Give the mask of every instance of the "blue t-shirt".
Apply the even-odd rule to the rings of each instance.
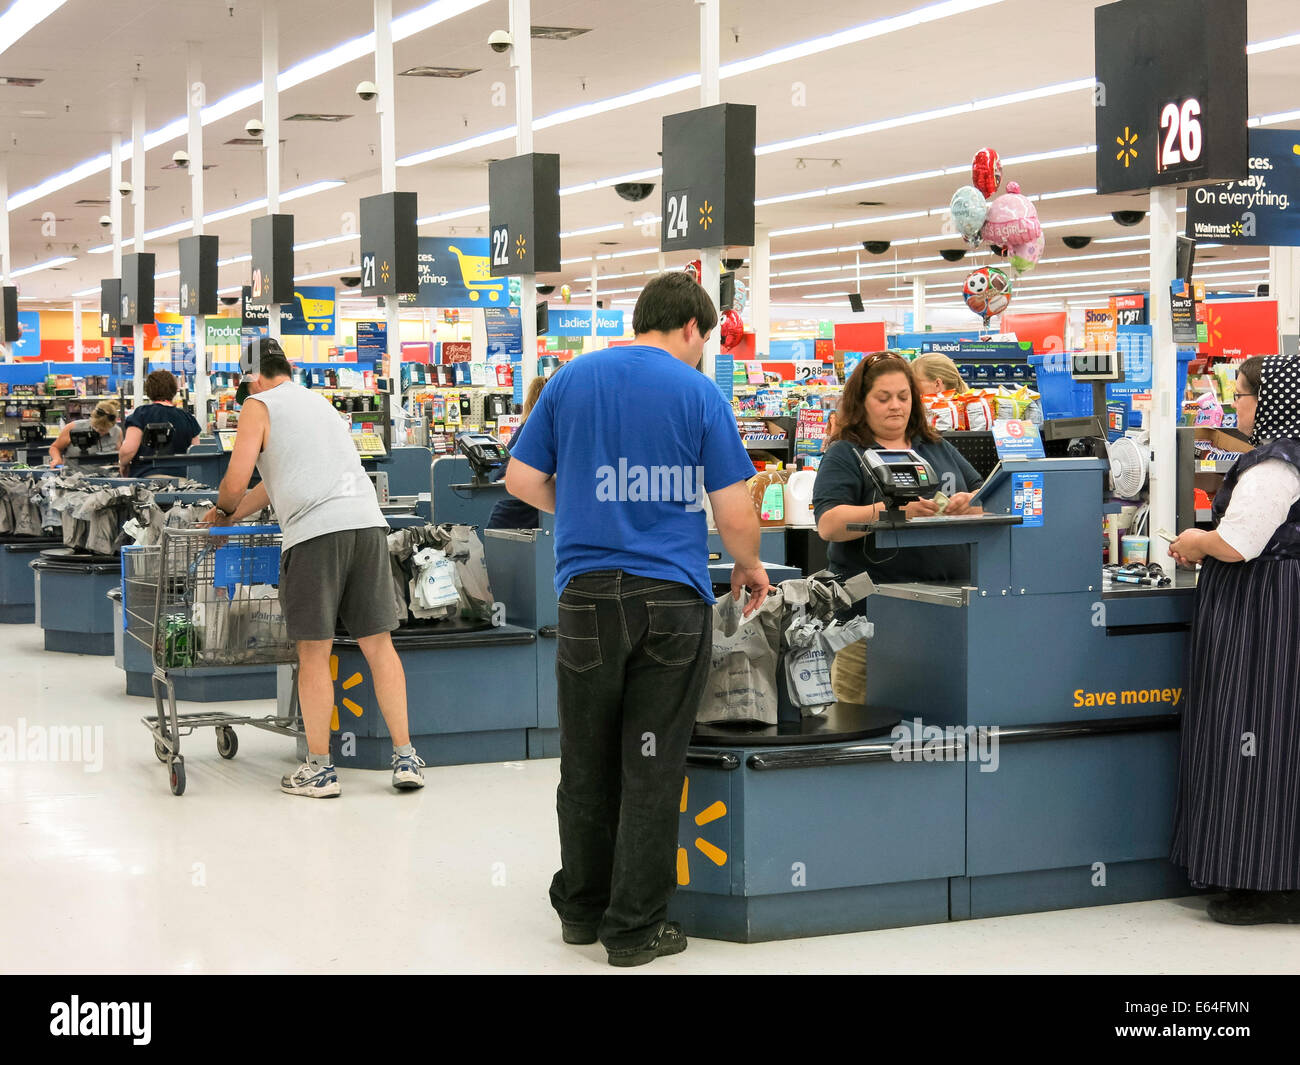
[[[556,475],[556,590],[559,595],[572,578],[587,572],[610,569],[687,584],[712,603],[703,495],[748,479],[756,471],[740,439],[733,412],[712,380],[656,346],[626,346],[583,355],[570,362],[547,384],[513,447],[511,457],[543,473]]]
[[[169,404],[147,403],[131,411],[125,422],[127,428],[136,427],[143,434],[149,424],[164,422],[172,424],[172,437],[159,453],[142,440],[129,472],[133,476],[140,476],[148,472],[151,467],[147,460],[157,453],[168,455],[186,452],[192,442],[201,432],[199,424],[192,414]]]

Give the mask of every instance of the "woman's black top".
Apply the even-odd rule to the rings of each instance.
[[[969,547],[960,545],[910,548],[876,548],[871,535],[858,539],[828,544],[828,567],[839,577],[847,578],[866,571],[876,583],[933,582],[970,579]],[[818,467],[813,496],[815,519],[838,505],[867,506],[884,501],[873,478],[868,474],[860,457],[864,449],[844,439],[831,444]],[[914,440],[910,446],[932,466],[941,486],[952,484],[953,490],[943,489],[947,495],[974,491],[983,483],[976,470],[947,440],[934,441]],[[890,450],[872,442],[873,450]]]

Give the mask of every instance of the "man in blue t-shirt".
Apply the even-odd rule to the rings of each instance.
[[[194,415],[172,405],[178,390],[178,384],[173,374],[165,370],[155,370],[146,377],[143,389],[149,402],[133,410],[125,422],[126,429],[119,451],[119,471],[122,477],[146,476],[155,470],[148,460],[157,454],[166,455],[185,453],[202,431]],[[171,425],[171,438],[159,450],[145,442],[145,433],[149,426],[162,423]]]
[[[696,369],[718,314],[703,288],[683,271],[659,275],[644,288],[634,312],[635,345],[584,355],[569,363],[548,383],[512,450],[505,486],[513,496],[556,516],[557,676],[562,776],[557,796],[562,865],[551,886],[551,902],[561,918],[565,943],[603,943],[613,965],[637,965],[686,949],[680,926],[664,920],[674,884],[678,811],[689,740],[710,667],[713,599],[708,571],[706,493],[722,543],[736,560],[730,585],[737,599],[748,589],[747,616],[765,599],[770,584],[759,558],[760,527],[746,483],[755,470],[739,438],[734,415],[714,383]]]

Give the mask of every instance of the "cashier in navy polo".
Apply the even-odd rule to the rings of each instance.
[[[1235,403],[1239,427],[1257,447],[1238,458],[1213,499],[1214,531],[1187,529],[1169,547],[1181,567],[1201,564],[1188,652],[1187,702],[1182,713],[1180,775],[1171,860],[1185,867],[1192,883],[1228,892],[1208,904],[1207,914],[1226,924],[1300,923],[1300,775],[1300,671],[1295,667],[1300,638],[1300,358],[1273,356],[1248,358],[1237,368]]]
[[[887,506],[860,456],[866,450],[914,450],[930,463],[948,500],[944,515],[958,516],[980,512],[970,498],[983,481],[968,461],[927,423],[920,393],[907,359],[894,353],[882,352],[865,357],[851,375],[842,394],[831,443],[818,468],[812,501],[819,535],[828,543],[828,567],[838,577],[847,578],[866,571],[876,583],[935,582],[969,579],[969,548],[958,546],[875,549],[867,533],[850,531],[847,525],[877,521]],[[832,686],[840,701],[860,703],[865,699],[865,642],[840,650],[832,663]],[[904,510],[908,519],[937,515],[938,505],[933,498],[910,502]]]

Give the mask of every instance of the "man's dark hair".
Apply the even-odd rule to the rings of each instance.
[[[172,401],[178,392],[178,382],[172,373],[166,370],[159,369],[148,374],[144,383],[144,391],[146,396],[151,402],[164,403]]]
[[[258,374],[263,377],[292,377],[292,365],[276,339],[268,337],[260,338],[258,353]]]
[[[633,330],[636,335],[652,332],[670,333],[680,329],[689,321],[694,320],[700,333],[707,334],[713,330],[718,320],[717,312],[708,294],[692,275],[684,271],[674,271],[658,275],[645,286],[636,304],[633,315]]]

